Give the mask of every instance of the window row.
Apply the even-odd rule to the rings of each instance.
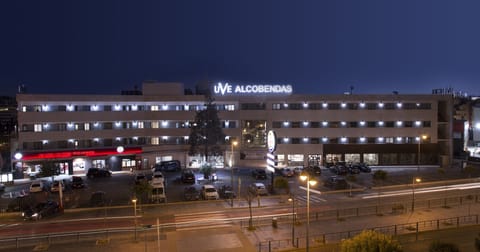
[[[79,111],[88,112],[116,111],[200,111],[206,108],[204,104],[169,105],[166,104],[162,105],[122,105],[119,104],[115,105],[34,105],[22,106],[21,109],[22,112],[60,112],[64,111],[69,112]],[[222,111],[231,111],[235,110],[235,105],[231,104],[216,104],[217,110]]]
[[[430,138],[422,139],[418,136],[408,137],[348,137],[329,137],[311,138],[307,137],[301,138],[293,138],[285,137],[276,139],[279,144],[357,144],[382,144],[386,143],[395,144],[417,144],[421,142],[423,143],[429,141]]]
[[[408,128],[413,127],[422,127],[426,128],[431,127],[431,121],[329,121],[315,122],[305,121],[301,122],[295,121],[296,122],[284,121],[283,122],[277,121],[273,121],[272,124],[272,128],[363,128],[361,127],[372,128],[382,127],[391,128],[399,128],[404,127]]]
[[[324,109],[333,110],[345,109],[352,110],[364,109],[371,110],[384,109],[391,110],[395,109],[416,110],[431,110],[431,103],[406,103],[398,102],[394,103],[390,102],[385,103],[383,102],[361,102],[357,103],[337,102],[332,102],[310,103],[305,102],[303,103],[276,103],[272,105],[272,110],[305,110],[303,109],[318,110]]]
[[[32,124],[24,124],[20,127],[22,132],[38,132],[61,131],[80,131],[101,130],[124,129],[155,129],[159,128],[172,129],[190,128],[195,122],[181,121],[171,121],[163,120],[161,121],[148,121],[110,122],[106,122],[66,123],[54,123]],[[237,121],[222,121],[220,125],[224,128],[237,128]]]

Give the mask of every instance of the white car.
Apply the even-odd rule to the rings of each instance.
[[[39,180],[35,180],[37,181],[33,181],[30,186],[30,193],[41,192],[44,190],[44,185],[43,181]]]
[[[164,183],[165,179],[163,173],[158,171],[156,172],[154,172],[152,176],[152,183]]]
[[[249,189],[250,193],[256,196],[259,195],[268,195],[268,191],[263,183],[252,183],[249,187]]]
[[[202,195],[203,199],[208,200],[217,200],[219,199],[219,195],[217,189],[212,185],[206,185],[202,186]]]

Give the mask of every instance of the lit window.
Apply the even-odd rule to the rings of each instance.
[[[397,123],[396,123],[398,127],[400,127],[404,124],[403,123],[402,121],[397,121]]]
[[[344,121],[342,121],[341,124],[341,126],[346,126],[346,122]]]
[[[346,107],[346,103],[342,102],[341,105],[342,108],[345,108]]]
[[[379,137],[377,138],[378,142],[382,143],[383,141],[384,143],[384,137]]]
[[[322,105],[323,108],[327,108],[328,107],[328,103],[324,102]]]
[[[341,136],[340,141],[343,143],[347,142],[347,138],[346,137],[342,137]]]
[[[289,122],[283,122],[283,124],[286,128],[287,127],[289,126]]]
[[[229,121],[227,121],[229,120],[225,121],[225,127],[228,128],[229,126]],[[188,122],[187,121],[187,123],[188,123]]]
[[[364,137],[360,137],[359,139],[361,143],[364,143],[366,140],[366,138]]]
[[[309,122],[308,121],[304,121],[303,124],[303,126],[308,126],[309,124]]]
[[[159,138],[157,137],[152,137],[151,140],[151,144],[154,145],[158,145],[159,143]]]
[[[185,111],[189,111],[189,105],[184,105],[184,109]]]
[[[121,141],[121,138],[120,137],[116,137],[115,140],[117,141]]]
[[[95,142],[99,142],[99,138],[94,138],[93,141]]]
[[[140,122],[138,122],[138,128],[143,129],[144,127],[144,122],[142,121]]]
[[[158,105],[152,105],[150,108],[151,111],[158,111],[159,110]]]
[[[168,140],[168,136],[162,136],[162,140],[165,140],[163,141]]]
[[[42,111],[49,111],[49,106],[47,105],[42,105]]]
[[[90,123],[84,123],[84,129],[85,131],[89,131],[90,129]]]
[[[322,142],[328,142],[328,138],[326,137],[322,137]]]
[[[415,141],[418,142],[420,141],[420,137],[418,135],[416,138],[415,136]]]
[[[96,105],[92,105],[91,108],[92,111],[98,111],[98,106]]]
[[[184,140],[186,140],[186,142],[189,138],[189,136],[184,136]]]
[[[48,140],[42,140],[42,142],[44,145],[48,144]]]
[[[157,121],[153,121],[151,124],[152,128],[159,128],[159,122]]]
[[[283,106],[286,108],[288,108],[288,104],[286,103],[285,102]]]
[[[384,107],[384,103],[383,102],[379,102],[381,103],[378,103],[378,107],[380,108],[383,108]]]
[[[360,126],[365,126],[366,122],[364,121],[360,121]]]
[[[168,105],[163,105],[162,108],[162,110],[168,110]]]
[[[402,142],[402,137],[397,137],[396,140],[398,142]]]
[[[118,127],[122,126],[121,125],[121,122],[117,121],[116,123],[115,121],[115,126]]]
[[[27,107],[26,106],[22,106],[22,112],[26,112],[27,111]]]
[[[138,110],[138,106],[136,105],[132,105],[131,108],[132,111],[137,111]]]
[[[74,141],[74,139],[69,139],[68,141],[69,143],[73,143]]]
[[[359,104],[360,108],[364,108],[366,106],[365,102],[362,102]]]
[[[168,125],[168,121],[162,121],[162,127],[167,127]]]
[[[67,111],[74,111],[74,106],[72,105],[67,105]]]
[[[303,107],[306,108],[308,108],[309,104],[308,106],[308,103],[304,102],[306,103],[303,103]]]
[[[136,136],[134,136],[133,139],[134,141],[138,141],[138,137]]]
[[[70,123],[67,124],[68,129],[69,128],[73,128],[73,126],[74,124],[70,122]]]
[[[303,142],[308,142],[309,139],[305,137],[304,139],[303,137]]]
[[[114,106],[114,110],[117,111],[121,111],[121,106],[117,104],[117,105]]]
[[[289,138],[283,138],[283,142],[288,143],[289,142]]]
[[[49,128],[49,124],[47,123],[46,122],[43,126],[44,129],[48,129]]]
[[[378,124],[380,126],[384,126],[384,122],[383,121],[379,121]]]
[[[480,122],[476,122],[478,123],[475,123],[475,127],[476,129],[480,129]]]
[[[99,127],[99,123],[97,122],[95,122],[94,125],[94,127]]]
[[[415,121],[415,126],[419,127],[420,125],[421,127],[421,121]]]
[[[328,122],[327,121],[323,121],[322,124],[324,127],[328,126]]]
[[[397,102],[397,107],[400,108],[402,107],[402,103],[401,102]]]

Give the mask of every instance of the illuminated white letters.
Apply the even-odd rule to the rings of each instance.
[[[258,85],[232,85],[228,83],[223,84],[220,82],[215,86],[213,88],[214,94],[224,95],[235,94],[291,94],[293,90],[292,85],[278,85],[280,84],[272,85],[268,84]]]

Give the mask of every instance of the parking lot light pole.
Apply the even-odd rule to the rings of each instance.
[[[295,196],[292,194],[288,201],[292,202],[292,245],[295,246],[295,225],[296,221],[295,212]]]
[[[415,183],[419,183],[421,182],[421,178],[417,177],[415,179],[415,176],[412,180],[412,205],[411,209],[413,213],[415,206]]]
[[[231,141],[231,148],[230,159],[231,181],[231,186],[232,194],[230,195],[231,201],[231,207],[233,207],[233,195],[235,191],[233,188],[234,188],[233,169],[233,157],[234,145],[235,147],[238,143],[237,141],[233,141],[232,143]]]
[[[310,186],[314,186],[317,182],[316,180],[311,179],[309,175],[305,174],[302,174],[300,177],[301,180],[307,182],[307,216],[306,235],[306,252],[309,252],[309,231],[310,213]]]
[[[422,135],[418,137],[418,143],[417,164],[417,173],[419,172],[420,168],[420,159],[421,151],[420,147],[421,149],[421,143],[423,139],[424,141],[427,137],[427,135]]]
[[[137,238],[137,207],[136,209],[137,198],[135,197],[131,200],[134,206],[134,235],[136,241]]]

